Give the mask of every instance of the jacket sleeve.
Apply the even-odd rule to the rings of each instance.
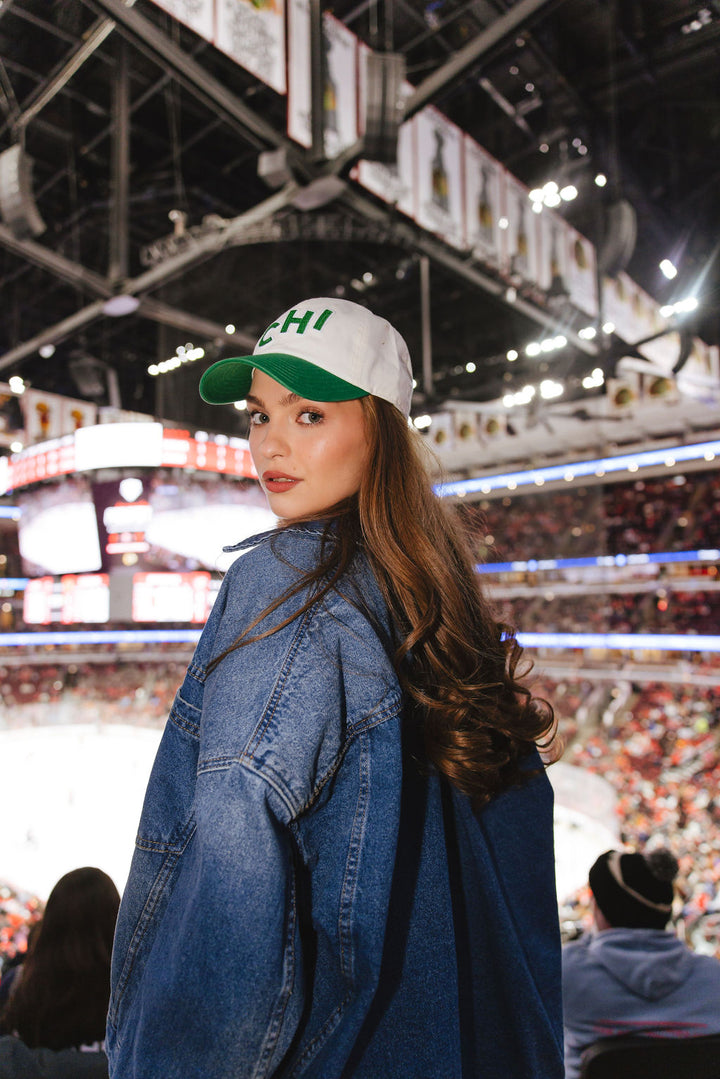
[[[130,878],[121,908],[115,945],[108,1043],[112,1075],[128,1079],[205,1076],[259,1079],[272,1073],[292,1041],[305,1005],[305,972],[297,902],[298,876],[304,872],[293,828],[295,819],[320,797],[336,770],[356,727],[379,720],[399,702],[391,679],[378,667],[377,642],[340,603],[312,608],[270,637],[234,651],[208,676],[207,661],[230,645],[249,618],[239,598],[237,572],[228,576],[171,714],[149,784]],[[274,625],[282,620],[282,609],[274,614]]]

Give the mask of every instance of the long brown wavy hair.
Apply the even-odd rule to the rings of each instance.
[[[427,760],[479,808],[501,791],[522,781],[528,774],[521,761],[538,745],[548,760],[553,756],[555,721],[551,704],[533,696],[522,680],[531,668],[519,669],[522,650],[511,628],[497,621],[475,574],[469,540],[455,512],[433,493],[418,437],[395,407],[379,398],[368,396],[360,399],[365,415],[369,467],[365,469],[357,496],[325,511],[319,519],[327,521],[318,565],[303,576],[249,625],[234,644],[210,663],[211,670],[232,650],[275,633],[333,589],[339,590],[360,546],[367,555],[391,615],[395,632],[394,665],[403,689],[415,706],[414,713],[419,717]],[[255,627],[289,598],[310,588],[309,597],[295,612],[270,629],[254,634]]]
[[[113,880],[99,868],[83,867],[65,874],[52,889],[38,931],[0,1018],[0,1033],[17,1033],[28,1047],[58,1050],[104,1041],[110,989],[110,967],[113,938],[120,898]]]

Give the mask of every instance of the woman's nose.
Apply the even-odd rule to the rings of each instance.
[[[283,433],[279,424],[270,421],[261,428],[262,434],[260,442],[260,447],[263,453],[269,457],[286,455],[288,447],[287,439]]]

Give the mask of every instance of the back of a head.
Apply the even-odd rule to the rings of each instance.
[[[59,879],[49,895],[37,944],[42,949],[58,946],[73,939],[85,942],[102,955],[109,940],[111,946],[120,898],[115,884],[107,874],[95,867],[82,867],[69,872]]]
[[[664,929],[672,914],[673,886],[679,867],[674,855],[669,850],[659,849],[648,853],[627,853],[611,850],[601,855],[592,866],[589,875],[590,887],[598,907],[611,928]]]
[[[34,945],[25,962],[22,976],[2,1016],[3,1031],[17,1031],[27,1046],[60,1049],[103,1040],[109,993],[109,974],[114,930],[120,899],[116,886],[108,875],[94,867],[85,867],[71,871],[62,877],[51,891]]]

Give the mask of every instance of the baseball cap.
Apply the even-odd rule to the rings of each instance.
[[[204,372],[199,385],[200,396],[209,404],[227,404],[244,398],[249,393],[253,369],[260,370],[299,396],[319,401],[343,401],[371,395],[390,401],[405,416],[409,415],[412,393],[412,367],[406,342],[390,323],[359,304],[344,299],[322,297],[306,300],[289,309],[272,322],[259,339],[251,355],[219,359]]]

